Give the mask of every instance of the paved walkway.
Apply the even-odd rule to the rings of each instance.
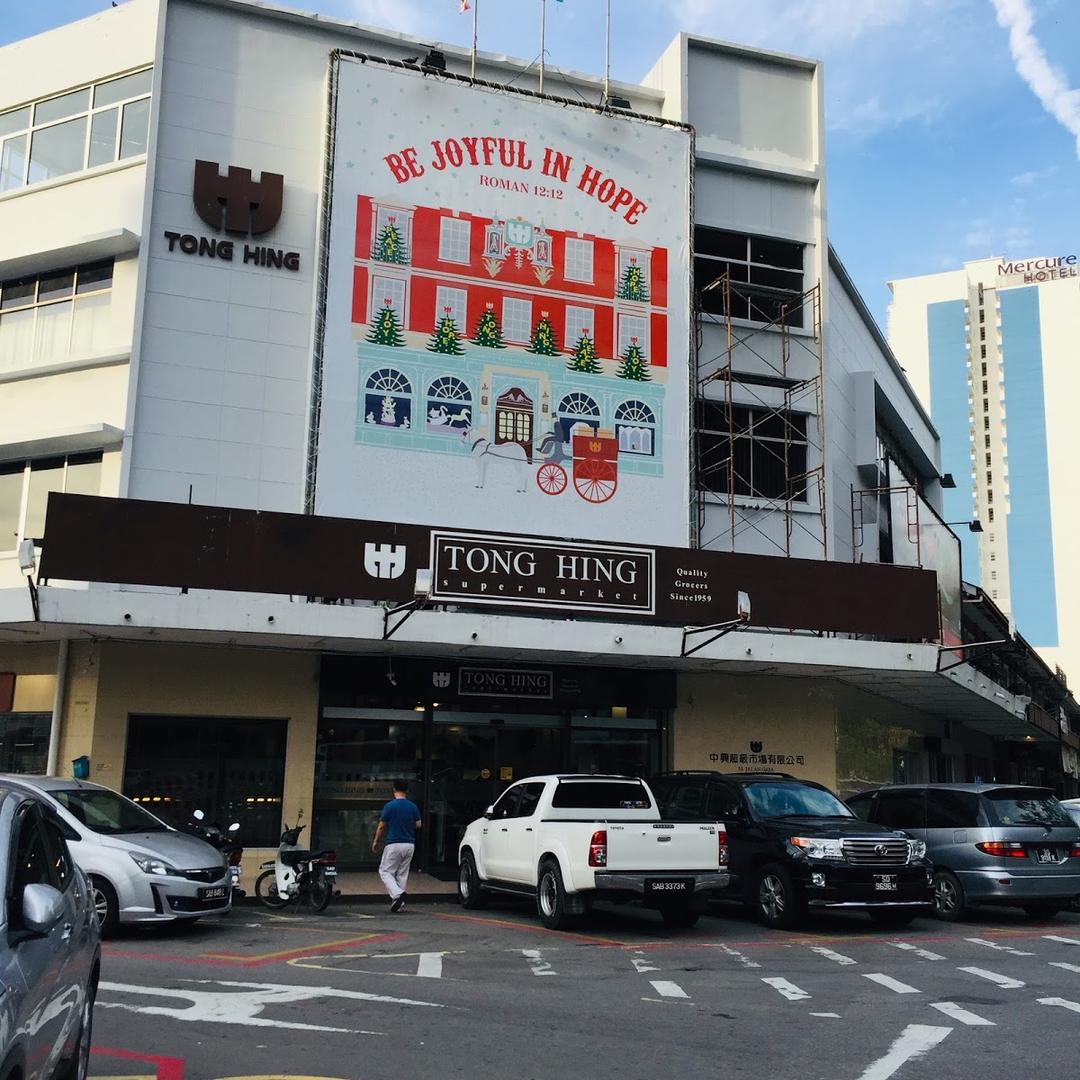
[[[377,874],[373,872],[341,872],[339,876],[337,885],[342,897],[358,900],[384,901],[388,898],[385,889]],[[408,897],[413,900],[423,897],[448,897],[456,895],[456,882],[440,880],[424,872],[410,872],[408,883]]]

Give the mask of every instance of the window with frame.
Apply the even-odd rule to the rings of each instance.
[[[591,308],[568,305],[565,310],[565,330],[563,338],[564,351],[573,352],[583,332],[587,332],[589,336],[595,341],[595,311]]]
[[[13,551],[23,539],[30,539],[39,542],[43,539],[48,495],[52,492],[99,495],[101,486],[102,451],[0,464],[0,551]]]
[[[150,68],[83,87],[0,113],[0,193],[145,154],[147,150],[152,72]]]
[[[529,343],[531,339],[532,321],[532,301],[507,297],[503,301],[503,308],[502,335],[506,341],[516,343]]]
[[[807,500],[806,474],[808,453],[807,414],[734,405],[729,412],[725,403],[698,400],[699,420],[697,438],[697,462],[698,484],[704,490],[726,495],[731,491],[737,496],[790,500],[801,503]]]
[[[563,397],[558,406],[557,415],[564,442],[570,442],[573,428],[578,424],[585,423],[595,430],[600,426],[600,410],[596,401],[586,393],[574,392]]]
[[[112,259],[0,282],[0,373],[45,363],[60,362],[72,357],[100,354],[115,346],[111,316],[112,290],[114,265]]]
[[[379,206],[376,211],[375,220],[375,231],[372,247],[372,257],[378,261],[393,263],[408,263],[410,259],[412,213],[408,211],[393,207]]]
[[[632,343],[638,345],[644,357],[649,357],[648,321],[645,317],[623,313],[618,314],[618,355],[623,355]]]
[[[471,222],[466,219],[443,217],[440,223],[439,260],[466,264],[470,263]]]
[[[409,429],[412,425],[412,387],[407,377],[396,369],[387,367],[375,370],[366,382],[364,407],[365,423],[387,427]]]
[[[403,279],[378,276],[372,276],[372,292],[370,310],[374,313],[382,309],[385,305],[386,300],[390,300],[390,306],[393,310],[400,326],[404,328],[406,285]]]
[[[656,420],[655,413],[646,403],[636,400],[629,400],[618,405],[615,411],[615,428],[620,453],[650,456],[654,454]]]
[[[565,242],[564,265],[564,276],[569,281],[592,284],[594,278],[594,245],[592,240],[571,237],[567,237]]]
[[[804,291],[805,244],[696,225],[694,231],[694,272],[698,308],[704,312],[762,323],[775,322],[797,327],[805,325],[801,298]],[[722,280],[726,273],[730,278],[730,312],[726,308]]]
[[[459,335],[464,336],[468,334],[467,321],[467,301],[468,295],[466,290],[439,285],[436,289],[436,299],[435,326],[438,327],[440,321],[449,309],[449,314],[453,321]]]
[[[467,383],[455,376],[448,375],[437,378],[429,385],[427,395],[427,431],[436,434],[460,434],[471,427],[472,407],[472,392]]]

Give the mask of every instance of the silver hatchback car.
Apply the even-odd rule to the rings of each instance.
[[[892,785],[847,799],[848,805],[865,820],[901,829],[926,842],[928,858],[934,863],[934,904],[937,917],[951,921],[961,918],[970,906],[987,904],[1019,906],[1033,918],[1048,918],[1069,907],[1080,894],[1080,828],[1049,788],[984,783],[963,784]]]
[[[32,791],[48,803],[62,827],[73,858],[91,879],[94,902],[104,935],[112,934],[119,923],[193,920],[205,915],[220,915],[230,911],[232,888],[229,867],[222,853],[199,838],[175,830],[126,797],[106,787],[83,781],[51,777],[0,777],[0,782]]]
[[[85,1080],[89,1064],[93,1008],[100,968],[100,936],[88,881],[69,854],[61,826],[46,803],[28,791],[0,782],[0,873],[5,887],[0,907],[0,1080],[28,1077],[56,1080]]]

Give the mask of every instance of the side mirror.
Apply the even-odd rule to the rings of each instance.
[[[31,884],[24,887],[22,903],[22,917],[25,928],[31,933],[38,936],[46,936],[64,915],[64,902],[61,893],[51,886],[40,884]]]
[[[240,826],[240,822],[232,822],[228,827],[228,832],[235,832],[239,830]]]
[[[196,809],[192,815],[194,819],[201,822],[205,816],[204,812],[200,809]]]
[[[485,810],[483,816],[488,819],[493,818],[494,809],[494,805],[489,805]]]

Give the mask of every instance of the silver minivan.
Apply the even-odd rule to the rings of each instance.
[[[1034,918],[1047,918],[1070,906],[1080,894],[1080,829],[1049,788],[983,783],[957,784],[892,785],[846,799],[853,812],[865,820],[903,830],[924,841],[934,868],[934,907],[939,918],[951,921],[961,918],[970,907],[985,904],[1018,906]]]
[[[50,804],[61,824],[73,858],[88,875],[93,889],[93,897],[103,934],[112,934],[119,923],[192,921],[204,915],[223,915],[231,909],[230,869],[222,853],[199,838],[179,832],[126,797],[106,787],[84,781],[52,777],[10,776],[0,778],[4,783],[31,789]]]

